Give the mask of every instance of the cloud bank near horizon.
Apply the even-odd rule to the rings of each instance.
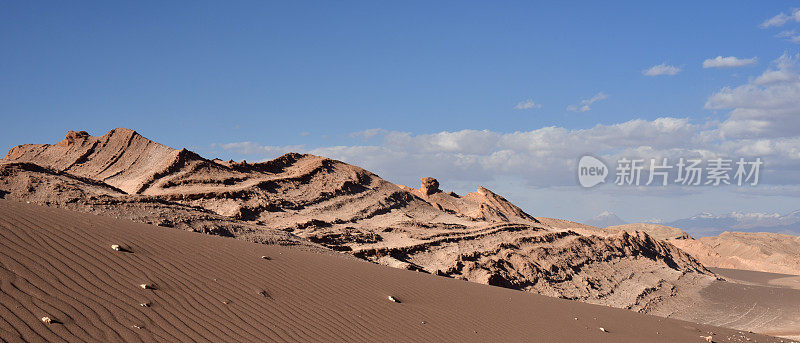
[[[725,87],[710,95],[705,105],[708,110],[727,111],[727,119],[692,122],[688,118],[664,117],[651,120],[636,119],[614,124],[600,124],[584,129],[570,129],[554,126],[515,132],[498,132],[487,130],[463,130],[421,134],[377,128],[354,132],[350,136],[361,140],[361,144],[307,148],[303,146],[264,146],[251,142],[220,144],[216,147],[235,152],[273,157],[284,151],[300,151],[342,160],[376,172],[395,182],[408,182],[422,175],[433,175],[450,180],[475,183],[512,177],[523,180],[527,185],[538,188],[575,186],[575,168],[578,157],[588,153],[596,155],[611,163],[623,157],[648,159],[709,158],[762,158],[765,162],[762,184],[774,187],[771,191],[780,193],[783,186],[800,186],[800,120],[800,81],[799,56],[784,54],[757,77],[741,85]],[[586,106],[607,96],[603,92],[580,103]],[[796,192],[796,188],[786,187],[786,192]]]

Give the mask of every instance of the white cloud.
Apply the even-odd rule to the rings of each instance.
[[[570,105],[565,108],[569,111],[578,112],[585,112],[591,110],[590,104],[591,106],[594,102],[606,99],[608,96],[602,92],[600,92],[588,99],[584,99],[580,101],[578,105]]]
[[[798,34],[796,30],[786,30],[788,31],[783,31],[777,34],[776,37],[785,39],[788,41],[795,43],[800,43],[800,34]]]
[[[742,59],[732,56],[726,57],[718,56],[712,59],[706,59],[703,63],[703,68],[721,68],[740,67],[749,65],[757,63],[757,57],[746,59]]]
[[[517,110],[522,110],[534,108],[540,108],[543,106],[540,104],[536,104],[533,100],[530,99],[517,103],[517,105],[513,108]]]
[[[765,138],[795,136],[800,132],[800,75],[798,71],[798,55],[792,56],[785,54],[774,62],[775,67],[767,70],[759,76],[745,84],[735,87],[725,87],[712,95],[705,104],[705,108],[717,110],[730,110],[729,118],[719,125],[719,133],[724,137],[732,137]]]
[[[500,135],[497,133],[487,130],[460,130],[462,131],[446,132],[448,131],[433,134],[421,135],[415,136],[409,133],[399,132],[390,132],[385,137],[385,142],[390,145],[407,146],[423,152],[442,152],[466,154],[485,154],[490,152],[491,147],[496,145]]]
[[[787,15],[784,13],[779,13],[779,14],[771,18],[766,20],[760,24],[760,27],[763,28],[776,27],[784,25],[785,23],[789,21],[791,17]]]
[[[681,68],[676,66],[668,65],[665,63],[661,63],[663,64],[656,65],[642,71],[643,75],[648,76],[673,75],[678,74],[681,70]]]
[[[621,157],[646,159],[667,157],[674,162],[679,157],[708,159],[717,157],[736,158],[762,158],[765,162],[762,182],[765,186],[800,187],[800,87],[799,56],[783,55],[759,76],[742,84],[725,87],[709,97],[705,108],[726,111],[724,120],[693,122],[687,118],[663,117],[651,120],[634,119],[614,124],[600,124],[587,128],[573,129],[554,126],[514,132],[499,132],[487,130],[462,130],[423,134],[377,129],[372,129],[354,133],[353,137],[370,137],[370,144],[343,146],[325,146],[309,149],[290,147],[261,146],[251,142],[220,144],[221,148],[242,153],[259,153],[272,156],[287,149],[331,157],[366,168],[393,182],[415,184],[420,176],[434,176],[453,184],[485,184],[497,180],[516,180],[525,185],[540,188],[572,187],[576,185],[574,169],[579,157],[588,152],[612,164]],[[660,196],[683,196],[697,191],[670,186],[668,190],[644,190]],[[607,97],[603,92],[574,106],[576,110]],[[631,192],[635,190],[610,187],[603,192]]]
[[[589,152],[607,161],[615,161],[622,157],[647,159],[666,157],[675,162],[679,157],[708,159],[717,157],[738,158],[761,158],[770,162],[769,168],[785,171],[763,178],[765,183],[800,184],[797,172],[800,168],[800,136],[772,138],[725,138],[717,136],[712,140],[705,137],[719,132],[719,127],[692,123],[686,118],[663,117],[653,120],[636,119],[612,125],[599,125],[586,129],[568,129],[561,127],[546,127],[534,130],[505,133],[490,131],[465,130],[416,135],[404,132],[390,131],[379,144],[368,146],[341,146],[312,149],[310,153],[331,157],[364,167],[394,182],[414,183],[419,176],[432,175],[452,182],[479,183],[499,179],[520,179],[529,185],[538,187],[574,186],[574,169],[577,158]]]
[[[388,131],[384,129],[378,128],[371,128],[373,129],[368,129],[360,131],[350,133],[349,136],[352,138],[359,138],[365,140],[367,140],[379,135],[386,134]]]
[[[270,156],[278,156],[289,152],[293,152],[305,150],[305,146],[301,145],[283,146],[269,146],[261,145],[255,142],[246,141],[244,142],[220,143],[211,144],[212,149],[217,148],[245,155]]]
[[[771,18],[766,20],[760,24],[760,28],[766,28],[783,26],[783,25],[792,20],[800,23],[800,9],[791,9],[791,15],[786,15],[785,13],[781,13]]]

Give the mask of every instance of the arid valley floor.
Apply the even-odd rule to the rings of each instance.
[[[58,144],[27,144],[14,147],[0,163],[0,314],[0,339],[8,341],[348,341],[737,342],[786,342],[800,337],[800,238],[788,235],[727,232],[715,237],[695,239],[679,229],[649,224],[634,224],[603,228],[529,214],[485,187],[464,195],[442,191],[436,178],[423,178],[419,188],[397,185],[359,167],[318,156],[291,153],[262,163],[209,160],[185,149],[173,149],[154,142],[129,129],[115,129],[101,137],[71,130]]]

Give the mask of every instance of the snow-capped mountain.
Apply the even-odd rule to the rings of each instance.
[[[733,212],[720,215],[716,215],[709,213],[701,213],[691,217],[670,222],[664,225],[681,228],[696,237],[709,236],[716,235],[724,231],[759,232],[768,232],[790,234],[796,235],[800,234],[800,210],[783,215],[776,213],[755,213]]]
[[[614,212],[604,211],[594,217],[586,220],[582,223],[589,225],[601,228],[612,226],[627,224],[628,223],[617,216]]]

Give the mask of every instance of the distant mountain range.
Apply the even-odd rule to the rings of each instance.
[[[615,226],[627,224],[629,223],[618,217],[615,213],[607,211],[603,211],[603,212],[594,217],[584,221],[584,224],[596,227],[603,228],[611,226]]]
[[[682,219],[667,223],[665,225],[680,228],[695,236],[706,236],[717,235],[725,231],[758,232],[769,232],[796,235],[800,235],[800,210],[784,215],[776,214],[733,212],[721,215],[716,215],[708,213],[703,213],[684,219]]]
[[[688,218],[680,219],[670,222],[658,223],[666,226],[680,228],[695,237],[715,236],[725,231],[754,232],[767,232],[794,235],[800,235],[800,210],[783,215],[778,214],[733,212],[720,215],[709,213],[701,213]],[[629,224],[610,211],[605,211],[598,215],[585,221],[585,224],[597,227],[604,227]]]

